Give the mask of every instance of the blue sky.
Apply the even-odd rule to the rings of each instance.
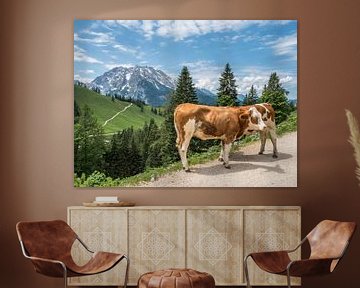
[[[218,87],[218,79],[228,61],[235,75],[239,93],[246,94],[253,84],[260,94],[263,87],[267,82],[272,72],[277,72],[283,85],[289,92],[289,99],[297,99],[297,20],[291,20],[146,20],[74,20],[74,78],[86,82],[90,82],[96,77],[117,66],[152,66],[165,72],[174,78],[178,76],[183,66],[187,66],[196,86],[215,92]]]

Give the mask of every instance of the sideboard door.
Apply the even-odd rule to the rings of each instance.
[[[294,249],[300,242],[301,235],[300,226],[300,209],[265,209],[244,209],[244,254],[247,255],[252,252],[272,251]],[[256,265],[252,259],[248,259],[250,283],[253,285],[286,285],[287,281],[286,277],[273,274],[267,273],[262,270]],[[294,259],[300,259],[300,248],[290,256]],[[301,283],[299,278],[292,278],[291,283],[298,286]]]
[[[215,279],[216,285],[238,285],[242,283],[242,263],[243,256],[242,249],[243,245],[242,228],[242,210],[209,209],[203,210],[187,210],[187,266],[199,271],[207,272],[213,275]]]
[[[169,268],[185,268],[185,210],[177,209],[133,209],[129,209],[129,256],[131,260],[131,266],[129,278],[130,284],[136,285],[137,281],[141,274],[152,271]]]
[[[101,208],[97,209],[78,209],[69,209],[68,218],[69,224],[89,248],[94,251],[102,251],[120,253],[127,253],[127,214],[125,209],[105,209]],[[98,286],[113,285],[122,285],[124,280],[125,270],[126,265],[125,261],[121,261],[117,266],[107,272],[91,276],[79,277],[73,277],[68,280],[70,285],[94,285]],[[77,240],[72,249],[72,254],[76,263],[83,264],[89,260],[89,254]]]

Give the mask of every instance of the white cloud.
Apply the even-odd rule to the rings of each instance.
[[[293,60],[296,61],[297,59],[297,34],[295,33],[290,35],[278,38],[277,40],[268,42],[266,44],[272,47],[274,51],[275,55],[282,55],[289,56],[289,60]]]
[[[86,69],[88,70],[82,70],[78,71],[81,73],[88,74],[95,74],[95,71],[90,69]]]
[[[94,64],[95,63],[102,64],[103,62],[96,59],[92,57],[87,55],[85,50],[75,45],[74,48],[74,61],[81,62],[85,62]]]
[[[110,64],[105,64],[104,67],[108,69],[109,70],[110,70],[117,67],[122,66],[128,68],[134,67],[136,65],[126,63],[122,64],[123,63],[108,63]]]
[[[134,53],[134,50],[131,48],[124,46],[126,45],[119,44],[115,44],[113,47],[117,49],[122,52],[130,53]]]
[[[291,82],[293,81],[293,77],[288,75],[282,78],[280,78],[280,83],[284,84],[287,83]]]
[[[103,21],[109,26],[120,25],[129,29],[135,30],[139,33],[143,33],[148,40],[154,35],[170,38],[173,38],[177,41],[193,36],[203,35],[211,32],[234,31],[238,31],[244,28],[254,25],[262,26],[269,25],[280,25],[287,24],[288,21],[255,20],[157,20],[119,20],[115,22]],[[233,39],[234,41],[238,39]]]
[[[236,77],[236,83],[238,86],[238,93],[242,94],[246,94],[250,89],[253,84],[258,93],[259,95],[263,89],[265,84],[267,84],[270,76],[274,71],[268,68],[264,67],[258,67],[254,66],[252,67],[246,67],[240,71]],[[276,71],[280,79],[280,83],[284,84],[284,88],[296,87],[297,81],[296,75],[291,72],[287,71]]]
[[[199,60],[200,61],[182,63],[181,66],[187,66],[192,77],[194,83],[196,87],[200,88],[204,88],[213,92],[216,93],[218,86],[218,80],[221,73],[224,67],[216,65],[213,61]]]
[[[80,76],[82,75],[76,74],[74,76],[74,80],[77,80],[84,83],[89,83],[93,80],[92,78],[84,77]]]
[[[90,38],[88,38],[80,37],[76,32],[74,35],[74,41],[78,41],[90,43],[99,46],[105,46],[114,42],[115,38],[111,35],[111,32],[107,33],[101,32],[96,32],[88,30],[84,30],[86,31],[82,31],[82,34],[85,34],[90,36]]]
[[[85,49],[82,48],[77,45],[74,45],[74,51],[85,52]],[[75,33],[74,37],[76,35]]]

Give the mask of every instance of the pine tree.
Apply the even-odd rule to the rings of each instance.
[[[179,104],[186,103],[193,103],[197,104],[198,100],[195,88],[190,75],[188,68],[184,65],[178,78],[177,85],[175,91],[170,94],[169,95],[165,106],[163,115],[165,119],[163,124],[160,130],[161,138],[161,142],[164,144],[161,148],[160,154],[162,158],[162,162],[167,164],[175,161],[179,159],[178,151],[175,144],[176,142],[176,133],[174,125],[174,113],[175,109]]]
[[[126,155],[129,155],[129,150],[127,134],[126,130],[122,130],[124,131],[119,132],[112,137],[110,144],[110,150],[106,153],[105,158],[106,163],[105,166],[106,174],[114,179],[119,178],[124,178],[128,174],[126,170],[127,170]]]
[[[74,124],[78,123],[80,115],[81,115],[81,111],[80,107],[74,99]]]
[[[144,159],[143,158],[140,152],[140,150],[137,143],[136,142],[134,137],[132,137],[130,145],[130,153],[127,158],[127,162],[129,171],[129,175],[127,176],[132,176],[140,173],[144,171],[145,165]]]
[[[222,73],[220,79],[219,77],[219,82],[220,86],[218,89],[217,97],[218,95],[217,104],[219,106],[236,106],[238,105],[236,84],[235,83],[236,81],[232,71],[229,63],[228,62],[225,66],[224,72]]]
[[[96,171],[102,171],[104,162],[103,155],[105,152],[105,140],[103,134],[103,130],[101,126],[97,122],[97,120],[90,109],[86,104],[83,108],[77,124],[75,124],[74,129],[74,172],[80,176],[83,172],[85,175],[89,175]]]
[[[168,164],[173,162],[179,159],[178,151],[175,145],[176,141],[176,133],[174,125],[174,111],[177,105],[181,104],[181,99],[178,98],[175,91],[168,96],[167,102],[164,108],[164,121],[161,127],[160,132],[162,145],[160,155],[164,164]]]
[[[149,152],[151,145],[159,139],[160,135],[159,129],[154,119],[152,117],[148,125],[147,121],[143,127],[143,128],[138,134],[135,140],[139,143],[141,155],[142,155],[144,163],[146,163],[146,166],[151,166],[147,164],[147,163],[149,156]]]
[[[198,100],[195,87],[194,85],[188,69],[185,65],[182,69],[177,81],[177,85],[175,90],[175,94],[174,96],[175,98],[172,104],[177,106],[178,104],[183,103],[193,103],[197,104]]]
[[[259,102],[259,98],[257,94],[257,92],[253,85],[252,85],[250,89],[248,95],[247,93],[243,101],[243,105],[251,105],[255,104]]]
[[[139,148],[137,144],[134,136],[134,132],[133,128],[128,128],[114,135],[111,141],[110,145],[110,149],[105,156],[106,164],[105,166],[106,174],[113,178],[123,178],[135,175],[144,171],[144,161]]]
[[[264,90],[262,91],[261,102],[266,102],[272,104],[275,111],[275,118],[277,125],[283,121],[287,118],[291,111],[291,109],[288,98],[287,99],[288,91],[284,88],[283,88],[278,75],[275,72],[271,74],[267,85],[264,86]]]

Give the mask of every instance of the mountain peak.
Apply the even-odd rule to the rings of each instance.
[[[164,104],[167,95],[176,88],[176,81],[161,70],[148,65],[142,66],[139,65],[131,66],[126,65],[115,67],[94,79],[89,85],[90,88],[99,88],[102,94],[111,95],[117,95],[129,98],[138,99],[143,101],[148,104],[155,106],[160,106]],[[205,93],[201,90],[201,95],[206,95],[206,97],[211,98],[211,92]],[[212,101],[204,101],[208,103]]]

